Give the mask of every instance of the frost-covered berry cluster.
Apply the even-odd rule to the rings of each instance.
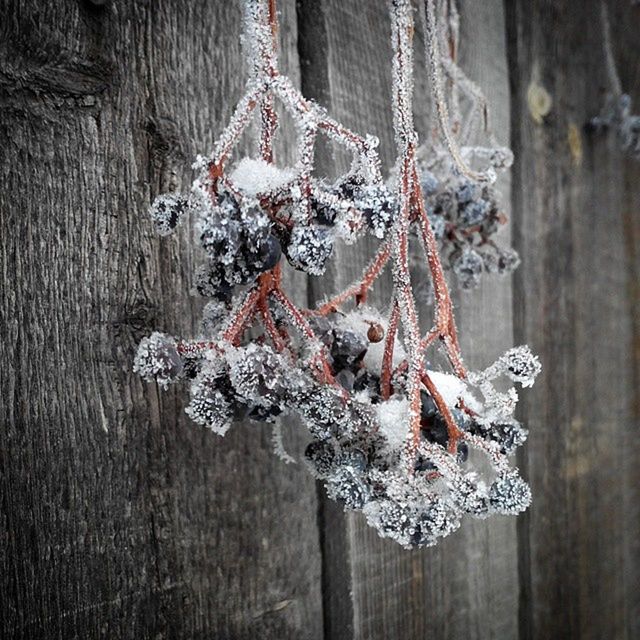
[[[513,272],[521,261],[513,249],[501,246],[496,240],[497,231],[507,222],[498,189],[494,183],[498,173],[509,169],[513,161],[513,154],[509,149],[499,145],[489,127],[487,101],[480,88],[465,75],[455,58],[459,49],[459,17],[454,3],[441,3],[438,17],[434,5],[428,3],[425,24],[427,39],[427,56],[431,63],[436,112],[440,120],[441,136],[435,136],[418,150],[422,191],[428,216],[440,249],[443,267],[452,271],[461,289],[473,289],[479,284],[483,273],[504,275]],[[436,28],[436,18],[441,26]]]
[[[495,235],[506,219],[499,202],[499,195],[495,186],[471,180],[460,174],[451,162],[444,159],[441,163],[431,164],[431,169],[422,169],[421,184],[429,219],[439,246],[444,267],[452,270],[461,289],[473,289],[479,284],[483,273],[510,274],[520,263],[518,255],[513,249],[500,246],[495,240]]]
[[[516,380],[523,386],[532,384],[540,369],[538,361],[525,346],[511,350],[486,370],[469,376],[468,382],[441,372],[425,370],[420,395],[420,440],[414,456],[406,452],[406,430],[410,409],[406,391],[406,378],[400,374],[394,377],[392,392],[386,399],[381,389],[379,373],[384,355],[379,342],[371,342],[371,325],[389,330],[376,312],[364,307],[351,313],[323,319],[321,335],[330,349],[332,371],[351,396],[348,404],[340,404],[340,394],[331,389],[324,393],[303,393],[297,406],[314,438],[306,449],[305,456],[315,475],[326,483],[328,495],[342,503],[348,510],[361,510],[382,536],[392,538],[406,547],[427,546],[456,529],[464,515],[483,519],[493,513],[516,514],[529,505],[530,492],[526,484],[509,465],[508,458],[526,439],[527,431],[512,417],[517,395],[513,388],[498,392],[492,383],[498,378]],[[401,342],[396,342],[396,369],[401,370],[405,352]],[[428,390],[433,383],[438,403]],[[453,419],[453,429],[444,414]]]
[[[469,375],[466,381],[442,372],[425,370],[420,391],[420,439],[415,453],[407,450],[407,427],[410,412],[403,366],[407,353],[398,339],[393,362],[396,371],[389,396],[382,391],[380,373],[384,358],[384,338],[389,330],[385,320],[376,310],[363,306],[350,312],[310,316],[310,323],[320,344],[301,346],[295,355],[280,353],[263,339],[243,341],[238,347],[219,339],[205,345],[177,341],[157,332],[141,342],[136,360],[136,370],[147,379],[155,379],[162,385],[183,380],[190,381],[191,390],[187,413],[196,422],[223,436],[235,420],[249,419],[274,424],[295,415],[303,421],[312,438],[304,454],[312,473],[325,483],[328,495],[350,510],[361,511],[380,534],[409,547],[430,545],[457,528],[463,516],[483,518],[495,513],[518,513],[528,506],[530,491],[507,460],[525,440],[528,432],[512,417],[517,395],[514,388],[498,392],[493,384],[497,379],[514,381],[523,386],[532,384],[541,367],[527,347],[513,348],[484,371]],[[326,351],[327,382],[319,382],[309,364],[320,347]]]
[[[268,0],[246,0],[246,36],[252,72],[246,92],[209,158],[199,158],[194,165],[197,175],[189,193],[160,195],[152,204],[151,216],[159,235],[168,235],[189,214],[205,261],[194,275],[194,290],[205,298],[200,333],[195,339],[180,339],[156,331],[140,342],[133,369],[163,387],[178,382],[189,386],[188,414],[195,423],[223,436],[236,421],[249,420],[271,425],[275,450],[286,463],[294,461],[283,440],[282,426],[294,417],[306,427],[310,439],[303,455],[309,469],[326,487],[327,495],[349,510],[362,512],[371,527],[407,548],[428,546],[457,529],[463,517],[484,518],[492,514],[517,514],[528,506],[531,492],[509,460],[525,439],[528,431],[513,417],[518,395],[514,385],[530,386],[540,371],[540,363],[527,347],[512,348],[483,371],[467,372],[461,354],[449,291],[440,259],[440,251],[464,287],[474,285],[479,270],[507,271],[516,259],[493,245],[491,237],[500,219],[495,195],[484,176],[461,170],[461,162],[473,152],[488,160],[489,173],[510,163],[510,154],[495,147],[448,152],[459,157],[454,163],[444,156],[446,145],[434,153],[435,162],[418,160],[411,101],[413,12],[409,0],[391,1],[394,90],[394,119],[398,149],[397,169],[385,184],[380,173],[375,138],[358,135],[330,118],[321,107],[305,99],[277,69],[275,6]],[[366,233],[380,240],[377,253],[357,282],[312,309],[295,306],[282,285],[283,263],[317,278],[324,273],[337,242],[353,243]],[[351,169],[331,183],[315,176],[313,164],[315,138],[323,132],[354,153]],[[419,238],[433,293],[433,327],[421,333],[408,250],[410,236]],[[277,98],[292,115],[299,133],[298,159],[292,166],[280,167],[274,162],[272,140],[277,124],[274,102]],[[391,265],[394,288],[385,314],[366,304],[368,293],[385,266]],[[256,112],[260,115],[259,153],[231,162],[231,152]],[[430,367],[426,352],[439,343],[451,372]],[[434,5],[428,0],[428,27],[433,34]]]
[[[640,115],[633,114],[631,97],[627,94],[622,94],[618,96],[610,96],[600,114],[590,120],[587,124],[587,130],[599,133],[610,131],[614,133],[622,151],[629,154],[632,158],[640,159]]]
[[[606,2],[602,1],[600,7],[600,15],[602,30],[603,50],[609,85],[609,93],[600,114],[587,122],[585,126],[586,130],[590,132],[603,133],[611,131],[615,136],[622,151],[635,159],[640,159],[640,115],[633,114],[631,97],[623,91],[615,60],[609,15]]]

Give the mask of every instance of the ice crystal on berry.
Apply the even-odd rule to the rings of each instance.
[[[154,332],[148,337],[143,339],[140,343],[134,363],[134,369],[140,376],[149,381],[154,380],[162,387],[166,387],[169,383],[174,382],[179,378],[183,370],[183,362],[177,350],[175,340],[168,335],[158,332]]]

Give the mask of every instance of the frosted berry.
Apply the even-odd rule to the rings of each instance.
[[[350,467],[345,467],[340,469],[330,477],[327,483],[327,488],[330,495],[340,502],[344,504],[345,508],[353,510],[362,509],[369,499],[370,495],[370,491],[367,485],[361,477]]]
[[[331,230],[327,227],[316,225],[296,226],[292,232],[286,250],[286,254],[290,263],[297,269],[316,276],[322,275],[325,271],[327,262],[333,250],[333,236]]]
[[[428,197],[435,193],[439,186],[439,182],[435,176],[429,170],[424,170],[421,174],[420,182],[422,191],[424,197]]]
[[[495,480],[491,486],[489,493],[489,498],[490,504],[493,510],[499,513],[506,514],[516,514],[522,512],[529,506],[531,499],[531,493],[529,488],[525,481],[520,478],[516,472],[511,472],[503,475]]]
[[[355,448],[344,451],[338,458],[337,465],[349,467],[358,472],[365,472],[367,465],[367,455],[360,449]]]
[[[138,373],[145,379],[149,381],[155,379],[159,385],[165,387],[178,379],[183,370],[183,362],[178,352],[175,340],[166,334],[155,332],[150,336],[143,339],[140,343],[134,363],[134,371]]]
[[[460,286],[464,289],[468,289],[473,288],[479,284],[480,279],[483,269],[484,262],[480,254],[471,248],[465,247],[453,264],[453,270],[457,277]]]
[[[219,435],[224,435],[229,428],[235,416],[234,404],[228,386],[225,382],[224,373],[219,370],[206,370],[201,373],[191,385],[191,400],[186,409],[187,413],[194,422],[207,427]]]
[[[177,226],[187,209],[187,198],[181,194],[164,194],[156,197],[150,208],[150,214],[154,224],[157,233],[162,236],[169,235]]]
[[[358,361],[363,358],[367,350],[367,342],[364,337],[352,331],[346,330],[335,330],[334,333],[335,338],[332,347],[331,352],[336,368],[340,369],[352,366]]]
[[[328,474],[335,466],[336,453],[335,446],[330,442],[325,440],[323,441],[312,441],[305,450],[305,457],[317,473],[324,476]]]

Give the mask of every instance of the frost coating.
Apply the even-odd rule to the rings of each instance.
[[[283,442],[283,422],[297,418],[310,434],[303,458],[310,472],[324,484],[329,497],[358,512],[381,534],[408,548],[430,546],[459,527],[464,518],[522,511],[530,499],[529,489],[512,466],[512,453],[526,440],[527,431],[513,416],[518,397],[515,386],[530,387],[541,368],[527,346],[511,349],[483,371],[469,372],[462,359],[450,294],[440,260],[440,250],[462,286],[474,286],[483,271],[506,272],[517,263],[516,255],[493,244],[492,235],[501,219],[494,193],[486,182],[464,178],[442,144],[424,156],[412,124],[412,12],[409,0],[392,0],[394,128],[399,153],[395,171],[386,185],[381,178],[376,151],[377,139],[352,132],[302,96],[276,66],[274,5],[264,0],[246,0],[245,44],[251,70],[246,92],[209,157],[199,156],[194,165],[196,176],[189,194],[160,196],[152,207],[152,218],[161,235],[176,227],[183,212],[190,212],[204,261],[195,272],[194,291],[206,298],[198,339],[178,340],[158,332],[141,341],[133,368],[148,380],[154,379],[163,387],[180,379],[190,386],[190,400],[186,411],[193,421],[223,436],[234,422],[248,420],[270,425],[274,451],[286,464],[294,461]],[[359,280],[313,309],[298,307],[286,293],[281,275],[283,257],[297,270],[316,276],[324,274],[337,242],[354,243],[367,234],[380,241],[378,249]],[[317,177],[313,167],[316,136],[325,134],[354,154],[351,168],[333,182]],[[298,135],[297,158],[289,167],[275,164],[272,141],[277,128],[276,99],[292,115]],[[421,260],[433,299],[432,327],[423,334],[414,288],[416,261],[409,259],[409,240],[418,239],[424,252]],[[489,141],[488,146],[460,145],[460,157],[468,166],[483,165],[485,175],[511,164],[511,153]],[[367,304],[369,292],[387,264],[391,266],[394,288],[385,309],[379,310]],[[261,119],[256,154],[232,160],[233,150],[255,114]],[[479,100],[474,88],[452,62],[441,63],[451,85]],[[440,40],[458,36],[453,19],[437,33]],[[431,365],[430,350],[439,344],[447,365]],[[471,129],[476,117],[463,120]]]
[[[187,200],[182,194],[164,194],[157,197],[153,202],[150,208],[149,214],[153,220],[157,233],[163,237],[172,233],[181,220],[183,215],[186,211],[188,205]]]
[[[333,238],[330,228],[318,225],[296,226],[290,236],[286,254],[289,261],[294,267],[309,274],[318,276],[324,273],[329,259],[333,250]]]
[[[167,387],[169,383],[174,382],[179,378],[183,370],[183,362],[178,352],[175,340],[168,335],[158,332],[154,332],[148,337],[143,339],[140,344],[135,358],[133,370],[147,381],[156,380],[161,387]]]

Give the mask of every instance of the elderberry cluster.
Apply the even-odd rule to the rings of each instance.
[[[470,289],[477,287],[484,272],[505,275],[516,269],[520,261],[517,253],[512,249],[502,247],[496,244],[494,237],[500,227],[506,220],[499,203],[499,195],[493,186],[474,182],[450,170],[443,170],[448,166],[444,163],[439,167],[433,167],[435,173],[424,168],[421,177],[421,185],[429,220],[440,247],[443,266],[452,270],[461,288]]]
[[[587,131],[600,132],[613,131],[622,150],[633,158],[640,159],[640,115],[633,115],[631,97],[627,94],[623,94],[617,97],[610,97],[600,115],[593,118],[586,125]]]
[[[348,243],[354,242],[363,231],[367,230],[377,238],[383,238],[395,220],[398,206],[395,198],[381,182],[367,181],[360,173],[352,172],[336,180],[335,184],[328,186],[320,182],[308,200],[298,201],[294,198],[292,202],[281,209],[289,224],[279,226],[279,236],[285,256],[291,265],[296,269],[315,276],[324,274],[336,241],[340,239]]]
[[[373,308],[361,307],[349,313],[314,314],[309,319],[317,339],[317,344],[292,343],[290,353],[277,353],[259,336],[236,347],[214,335],[213,343],[181,342],[158,332],[140,342],[134,369],[147,380],[155,379],[162,386],[185,380],[190,386],[190,401],[186,410],[193,420],[223,436],[234,421],[247,419],[279,425],[295,414],[306,426],[311,438],[304,455],[313,474],[325,484],[328,495],[349,510],[362,511],[372,527],[408,548],[432,545],[456,529],[465,515],[482,519],[494,513],[518,513],[527,507],[530,497],[528,486],[508,464],[508,458],[526,439],[527,432],[513,417],[513,390],[497,391],[492,381],[505,377],[524,386],[530,385],[540,370],[537,360],[526,347],[513,348],[484,371],[470,375],[468,382],[437,371],[428,372],[451,412],[459,432],[452,452],[450,431],[440,406],[425,387],[421,392],[420,443],[415,454],[408,454],[406,426],[410,420],[405,376],[393,375],[390,397],[383,397],[379,381],[387,323]],[[320,382],[312,365],[320,353],[325,358],[331,377]],[[394,352],[393,368],[399,368],[406,355],[400,340]],[[279,327],[284,320],[284,312],[273,305],[272,311]],[[487,459],[493,472],[487,475]]]
[[[194,422],[223,436],[234,422],[248,419],[271,426],[276,453],[287,463],[295,460],[285,449],[281,427],[295,417],[309,432],[303,457],[314,476],[324,483],[328,496],[350,510],[360,511],[375,530],[407,548],[428,546],[455,530],[464,516],[483,518],[495,513],[516,514],[528,506],[531,491],[508,459],[528,434],[513,416],[518,396],[512,383],[530,387],[541,366],[526,346],[511,349],[483,371],[452,375],[433,370],[423,357],[414,331],[404,331],[414,341],[406,350],[395,328],[378,312],[359,303],[388,258],[394,266],[394,308],[406,322],[413,299],[413,274],[406,274],[406,234],[418,215],[413,148],[401,149],[393,188],[383,184],[374,136],[360,136],[329,117],[325,110],[303,97],[288,78],[277,71],[275,12],[264,0],[246,0],[246,30],[251,76],[247,88],[208,159],[199,158],[194,166],[198,173],[189,195],[167,194],[156,197],[150,213],[160,236],[173,232],[188,212],[195,218],[195,232],[204,262],[195,273],[195,290],[206,299],[199,336],[185,341],[157,331],[140,341],[133,370],[163,387],[180,382],[189,386],[188,414]],[[441,247],[444,264],[454,272],[462,288],[475,287],[483,271],[507,273],[517,266],[517,254],[497,246],[493,238],[503,219],[493,188],[461,177],[472,156],[490,167],[480,175],[491,176],[511,163],[512,154],[490,141],[491,147],[462,148],[459,154],[436,148],[420,171],[427,213]],[[352,243],[366,233],[385,241],[359,285],[346,291],[316,311],[296,307],[282,287],[281,267],[286,261],[297,270],[318,277],[325,272],[337,242]],[[392,2],[396,72],[393,79],[399,112],[407,108],[402,97],[411,94],[409,46],[410,2]],[[314,145],[319,131],[354,153],[352,167],[333,183],[314,177]],[[270,161],[277,116],[271,101],[276,98],[293,117],[299,136],[296,162],[281,168]],[[260,159],[246,157],[229,166],[233,150],[257,110],[261,115]],[[339,312],[340,301],[354,290],[360,291],[354,311]],[[399,195],[409,187],[413,190],[406,216],[399,216]],[[395,117],[399,142],[414,135],[403,129],[411,118]],[[429,255],[430,272],[439,274],[435,253]],[[452,364],[457,355],[447,347]]]
[[[175,229],[185,213],[190,212],[197,216],[196,227],[200,244],[207,258],[206,262],[199,267],[195,276],[195,289],[203,296],[230,303],[235,286],[250,284],[262,273],[273,268],[278,262],[282,253],[280,243],[273,231],[273,226],[267,214],[255,199],[238,197],[229,190],[222,189],[213,195],[197,180],[190,198],[179,194],[164,194],[157,197],[151,206],[150,214],[160,235],[167,235]]]
[[[329,187],[319,181],[308,198],[303,198],[299,187],[286,183],[291,174],[289,170],[280,170],[260,160],[245,158],[238,163],[239,168],[230,176],[238,182],[216,183],[208,176],[206,163],[197,163],[201,171],[188,196],[180,194],[162,194],[155,199],[149,211],[157,231],[162,236],[173,232],[187,212],[196,216],[199,242],[208,259],[195,274],[195,288],[201,295],[230,303],[236,287],[250,284],[262,273],[273,268],[283,255],[295,269],[316,276],[324,274],[336,241],[354,242],[362,231],[369,229],[374,236],[382,238],[393,222],[397,208],[394,197],[381,182],[365,178],[362,173],[351,172]]]

